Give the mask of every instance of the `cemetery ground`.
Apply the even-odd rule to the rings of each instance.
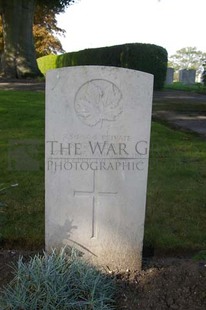
[[[168,123],[161,111],[194,115],[206,116],[206,104],[204,100],[190,99],[186,95],[179,99],[171,95],[163,94],[156,94],[153,110],[156,114],[152,125],[146,218],[145,229],[143,269],[140,273],[131,275],[128,273],[116,275],[118,286],[116,301],[116,309],[155,309],[177,309],[202,310],[206,308],[206,175],[206,145],[204,136],[179,130],[180,126],[174,128],[174,122]],[[10,263],[17,260],[19,255],[23,255],[26,259],[31,255],[42,251],[44,245],[44,92],[0,90],[0,99],[0,189],[0,287],[5,284],[12,278]]]

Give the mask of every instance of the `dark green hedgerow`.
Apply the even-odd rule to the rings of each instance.
[[[159,89],[163,88],[166,75],[167,65],[167,51],[162,47],[150,44],[133,43],[135,44],[127,44],[108,47],[97,48],[91,49],[86,49],[81,51],[68,53],[60,55],[51,55],[43,57],[38,59],[38,64],[40,69],[43,74],[45,74],[47,70],[52,69],[70,66],[87,65],[98,65],[109,66],[122,67],[141,71],[153,74],[154,76],[154,88]]]

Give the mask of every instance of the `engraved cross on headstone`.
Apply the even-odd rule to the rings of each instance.
[[[92,227],[91,238],[97,237],[96,236],[96,203],[99,195],[100,196],[115,195],[118,193],[116,192],[108,191],[102,192],[97,190],[96,183],[95,171],[93,171],[93,177],[92,190],[90,191],[74,191],[74,196],[83,196],[92,197]]]

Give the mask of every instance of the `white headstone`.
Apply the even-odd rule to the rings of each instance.
[[[112,269],[126,270],[127,269],[136,270],[141,268],[142,245],[143,241],[147,182],[151,116],[153,76],[149,74],[137,71],[114,67],[82,66],[57,69],[47,73],[46,92],[46,249],[58,248],[64,245],[76,246],[88,258],[95,264],[105,265]]]

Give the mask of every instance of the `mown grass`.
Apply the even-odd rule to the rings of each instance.
[[[18,184],[18,186],[1,192],[0,199],[2,207],[0,207],[0,238],[1,244],[8,247],[13,246],[20,246],[34,248],[44,245],[44,93],[33,92],[9,91],[0,91],[0,155],[0,188],[8,187],[13,184]]]
[[[201,83],[196,83],[191,85],[187,85],[183,84],[180,82],[173,82],[173,84],[169,84],[165,85],[165,89],[182,90],[192,92],[206,93],[206,87]]]
[[[166,99],[163,102],[162,98],[161,100],[156,99],[155,102],[155,104],[153,106],[153,111],[172,111],[181,113],[201,114],[205,114],[206,112],[206,104],[201,102],[191,103],[186,100]]]
[[[173,84],[169,85],[165,85],[165,87],[162,92],[169,90],[177,90],[189,92],[193,92],[195,97],[191,99],[191,94],[189,97],[187,93],[183,92],[182,91],[182,96],[177,97],[172,95],[172,91],[171,93],[170,91],[168,96],[164,96],[164,99],[160,97],[154,97],[154,100],[153,111],[162,111],[160,110],[168,111],[172,111],[192,113],[200,114],[202,113],[206,114],[206,106],[205,102],[203,100],[199,100],[197,93],[204,95],[206,94],[206,88],[203,84],[198,83],[191,85],[184,85],[178,82],[174,82]]]
[[[158,253],[158,250],[165,252],[174,250],[179,252],[192,251],[206,248],[206,231],[205,227],[206,219],[206,194],[205,190],[206,186],[206,144],[204,140],[194,135],[177,131],[158,123],[154,123],[152,129],[150,158],[149,179],[148,186],[147,209],[145,237],[145,242],[152,245]]]
[[[205,115],[206,111],[206,96],[204,101],[204,96],[199,97],[198,94],[196,94],[188,96],[188,94],[184,92],[179,97],[175,96],[174,96],[172,92],[169,92],[169,94],[162,97],[161,99],[161,96],[154,96],[154,100],[153,109],[154,112],[159,111],[170,111],[192,115],[197,114],[201,115],[201,114]],[[176,87],[174,82],[174,85],[171,85],[170,89],[177,90],[184,90],[184,88],[189,90],[192,92],[197,93],[193,85],[189,86],[185,85],[182,85],[182,89],[177,86]],[[202,95],[206,95],[206,91],[204,94],[202,91]],[[166,88],[162,91],[163,94],[166,89]]]
[[[206,145],[205,141],[194,135],[176,131],[162,124],[153,122],[152,126],[147,205],[145,232],[145,246],[150,245],[161,251],[167,252],[204,250],[206,246],[206,231],[205,227],[206,219]],[[0,245],[6,247],[19,247],[34,249],[42,248],[44,244],[44,94],[35,92],[0,91],[0,98],[0,180],[1,188],[9,185],[18,183],[17,187],[0,192]]]

